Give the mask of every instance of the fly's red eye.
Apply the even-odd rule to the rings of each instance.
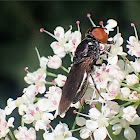
[[[95,28],[94,28],[91,33],[97,40],[103,43],[107,43],[108,37],[106,33],[103,28],[99,27]]]

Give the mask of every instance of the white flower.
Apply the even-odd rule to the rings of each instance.
[[[135,59],[135,62],[131,62],[131,63],[134,68],[136,72],[140,72],[140,59]]]
[[[134,100],[139,99],[139,95],[138,95],[137,91],[131,91],[133,92],[129,95],[129,99],[130,99]]]
[[[136,111],[134,107],[133,106],[129,106],[123,109],[123,116],[122,114],[123,119],[127,120],[129,124],[134,125],[139,125],[140,123],[140,118],[136,113]]]
[[[64,28],[63,28],[59,26],[57,27],[56,28],[54,32],[55,38],[56,36],[57,41],[52,42],[51,45],[52,50],[53,48],[54,53],[60,57],[64,57],[66,54],[64,46],[67,42],[69,39],[70,37],[71,39],[71,29],[69,30],[65,33],[64,32]]]
[[[59,42],[55,41],[51,43],[51,48],[53,49],[54,53],[55,54],[60,57],[61,57],[61,58],[65,56],[66,54],[64,46],[65,42]],[[62,41],[63,41],[63,40],[62,39]]]
[[[14,117],[10,117],[8,120],[8,121],[7,123],[6,118],[5,111],[1,109],[0,110],[0,138],[4,138],[6,136],[9,131],[9,127],[14,127],[13,123],[14,121]]]
[[[102,88],[106,88],[108,83],[108,82],[112,80],[109,74],[109,70],[108,66],[104,65],[103,65],[98,69],[96,69],[95,74],[94,76],[93,74],[95,81],[96,85],[97,83],[97,87],[98,89]],[[91,78],[89,78],[89,82],[93,84],[93,82]]]
[[[5,108],[5,113],[6,115],[10,115],[12,112],[17,106],[16,105],[16,101],[11,98],[10,97],[7,101],[7,106]]]
[[[35,98],[35,96],[38,92],[38,86],[34,85],[32,85],[28,86],[28,87],[23,89],[23,90],[24,95],[23,93],[22,98],[23,100],[22,99],[23,103],[29,103],[34,102]]]
[[[60,57],[56,55],[52,56],[49,56],[48,61],[48,67],[53,69],[57,69],[62,65],[62,61]]]
[[[109,64],[116,65],[118,61],[118,55],[127,55],[127,54],[123,52],[123,49],[121,45],[123,44],[123,38],[121,37],[121,33],[117,33],[114,37],[113,39],[114,43],[115,44],[111,44],[111,49],[110,50],[108,59],[107,59]]]
[[[114,130],[113,134],[116,135],[120,134],[121,131],[124,127],[124,135],[126,139],[130,140],[134,140],[136,137],[136,131],[135,133],[134,129],[132,129],[129,125],[129,124],[126,120],[122,119],[117,119],[119,118],[115,119],[118,121],[115,122],[113,119],[112,123],[114,121],[114,126],[113,124],[112,130]]]
[[[135,85],[135,84],[139,83],[139,78],[134,74],[130,74],[126,76],[126,83],[131,86]]]
[[[57,78],[54,79],[54,81],[59,87],[63,87],[66,81],[67,77],[63,75],[59,74],[58,73]]]
[[[117,102],[111,101],[106,101],[106,103],[104,107],[102,109],[104,113],[104,116],[109,117],[111,117],[115,115],[119,112],[120,108],[120,107]]]
[[[48,58],[47,58],[43,56],[43,57],[40,58],[40,67],[46,70],[46,66],[48,62]]]
[[[27,127],[20,127],[22,126],[18,127],[18,130],[16,130],[15,129],[14,134],[17,140],[36,140],[36,133],[34,129],[35,128],[30,127],[32,128],[27,129]]]
[[[129,96],[131,92],[131,90],[127,87],[123,87],[119,90],[121,90],[120,95],[120,97],[125,98],[127,99]]]
[[[108,89],[109,94],[110,98],[115,99],[115,98],[118,94],[119,92],[120,94],[120,85],[119,81],[115,80],[114,80],[110,82]]]
[[[26,105],[27,109],[25,110],[25,114],[23,115],[23,119],[24,123],[29,124],[35,121],[40,120],[42,115],[42,111],[40,110],[39,109],[37,105],[38,104],[29,104],[27,107]]]
[[[71,40],[70,38],[69,43],[67,43],[64,45],[66,53],[67,52],[72,52],[74,54],[75,51],[78,45],[80,44],[81,40],[81,33],[78,31],[76,31],[72,33],[71,36]]]
[[[45,131],[46,131],[47,127],[51,121],[52,119],[53,121],[54,117],[52,113],[50,113],[44,112],[41,117],[42,118],[35,123],[35,128],[38,132],[40,128],[41,129]]]
[[[50,106],[50,111],[54,111],[54,110],[58,109],[58,107],[60,100],[62,92],[62,89],[58,87],[54,86],[50,86],[52,87],[49,87],[49,92],[48,90],[44,96],[47,97],[50,103],[48,103],[48,106]]]
[[[121,81],[125,78],[125,74],[124,73],[120,68],[118,65],[109,65],[109,74],[112,78],[113,79],[117,79],[115,80]]]
[[[90,116],[91,120],[86,120],[86,128],[85,126],[82,130],[81,128],[80,135],[80,137],[84,139],[88,138],[91,134],[93,131],[94,133],[94,137],[96,140],[100,139],[103,140],[104,137],[105,139],[107,135],[108,135],[106,127],[108,127],[109,124],[108,121],[109,118],[105,118],[107,117],[103,115],[107,115],[106,114],[106,113],[104,114],[104,111],[107,110],[102,108],[102,113],[96,108],[91,108],[89,111],[89,118]],[[98,133],[102,133],[104,135],[99,135],[97,136]]]
[[[44,68],[39,68],[38,70],[32,73],[28,72],[26,76],[25,75],[24,80],[29,84],[35,84],[37,86],[38,90],[38,92],[42,94],[43,93],[45,92],[46,88],[45,86],[46,82],[45,77],[46,79],[46,70],[42,69]]]
[[[72,137],[71,136],[72,136],[72,133],[70,132],[68,127],[67,124],[63,123],[59,123],[55,128],[52,133],[49,133],[48,131],[43,134],[44,139],[46,140],[50,139],[51,140],[65,140],[65,138],[67,138],[66,140],[69,139],[67,140],[78,140],[76,138],[74,139],[74,137]],[[70,137],[72,139],[68,138]]]
[[[113,28],[117,26],[117,21],[113,20],[115,19],[110,19],[107,21],[107,25],[104,27],[108,30],[104,30],[108,33],[110,32],[108,31],[113,31],[114,29]]]
[[[140,44],[138,39],[134,36],[130,36],[128,42],[127,40],[128,45],[125,46],[129,49],[128,53],[132,56],[135,55],[133,56],[140,57]]]

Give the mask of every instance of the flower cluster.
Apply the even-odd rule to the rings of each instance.
[[[126,46],[128,48],[128,52],[123,51],[123,46],[124,41],[119,30],[114,37],[108,38],[113,42],[110,44],[104,44],[100,43],[100,48],[103,53],[97,61],[100,65],[94,66],[94,70],[91,76],[88,80],[89,84],[83,99],[75,104],[70,105],[79,111],[74,110],[75,117],[75,121],[69,123],[73,124],[71,130],[69,124],[63,123],[63,118],[67,112],[59,116],[62,120],[54,127],[52,121],[58,118],[58,110],[59,104],[62,94],[62,89],[65,84],[70,68],[65,68],[62,64],[62,59],[64,59],[67,54],[72,62],[73,60],[74,54],[78,45],[81,43],[80,21],[77,21],[78,29],[73,32],[71,25],[69,30],[65,32],[64,28],[59,26],[54,31],[54,35],[41,27],[40,32],[44,32],[53,37],[56,40],[49,45],[53,49],[54,55],[46,57],[44,56],[41,57],[36,47],[37,54],[40,63],[40,67],[36,71],[32,72],[29,71],[28,67],[24,68],[27,74],[24,79],[29,86],[23,89],[23,95],[14,100],[10,97],[7,101],[7,105],[4,109],[0,109],[0,138],[7,140],[9,140],[8,134],[12,140],[16,139],[19,140],[36,140],[37,138],[36,131],[42,131],[43,133],[42,139],[47,140],[78,140],[79,138],[74,137],[74,133],[79,133],[80,139],[88,139],[103,140],[108,137],[112,140],[108,127],[112,128],[114,137],[123,131],[124,137],[129,140],[134,140],[136,137],[136,133],[132,125],[140,125],[140,118],[137,112],[140,102],[139,93],[140,95],[140,58],[140,44],[135,26],[132,22],[131,26],[134,28],[135,36],[130,36]],[[107,25],[104,27],[102,20],[99,24],[109,36],[109,31],[113,31],[117,24],[116,20],[111,19],[107,21]],[[10,117],[6,122],[6,117],[12,114],[15,109],[18,109],[18,112],[21,117],[21,126],[15,129],[14,126],[14,117]],[[50,69],[63,69],[66,75],[52,73],[47,70]],[[94,27],[95,25],[90,17],[90,13],[87,16]],[[86,106],[90,109],[85,112],[83,110],[83,106]],[[130,61],[128,57],[135,57],[134,61]],[[52,77],[53,81],[48,81],[48,77]],[[10,131],[11,126],[14,130],[14,132]]]

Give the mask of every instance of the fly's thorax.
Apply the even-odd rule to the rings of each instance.
[[[100,52],[99,47],[99,41],[96,40],[96,39],[89,37],[87,38],[86,38],[83,40],[82,41],[78,46],[76,50],[75,55],[73,61],[74,64],[77,64],[82,62],[87,57],[91,57],[93,59],[98,59],[99,56],[98,56]]]

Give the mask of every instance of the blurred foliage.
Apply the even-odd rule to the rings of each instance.
[[[22,95],[23,88],[28,86],[24,81],[24,77],[26,74],[24,71],[24,67],[28,66],[31,72],[36,70],[39,66],[39,62],[36,54],[35,47],[37,47],[39,51],[41,56],[45,56],[53,54],[52,50],[50,48],[50,43],[55,40],[46,34],[38,32],[40,28],[43,27],[47,30],[53,33],[55,27],[59,25],[63,27],[67,30],[69,29],[69,25],[72,25],[74,30],[78,28],[75,23],[79,19],[81,23],[80,25],[83,36],[85,32],[91,25],[86,16],[87,13],[91,13],[92,18],[97,25],[101,20],[105,22],[109,19],[112,18],[118,21],[119,29],[122,34],[125,42],[130,35],[134,35],[133,29],[130,25],[131,22],[135,23],[138,31],[140,34],[140,20],[139,16],[140,10],[140,1],[67,1],[56,1],[26,2],[28,1],[22,2],[19,1],[15,2],[8,2],[0,1],[0,18],[1,16],[0,25],[0,61],[0,96],[0,105],[3,109],[6,104],[6,100],[10,97],[15,98]],[[63,65],[68,66],[66,60]],[[126,44],[124,41],[124,48]]]

